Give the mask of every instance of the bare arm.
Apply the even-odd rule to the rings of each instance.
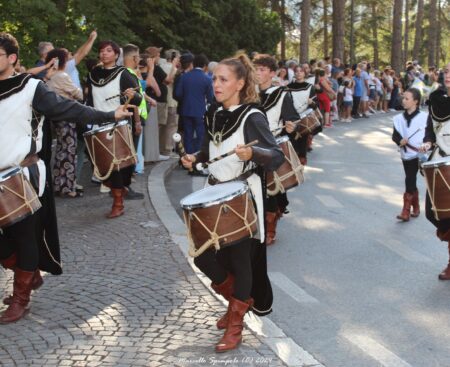
[[[81,60],[87,56],[87,55],[91,50],[94,42],[97,37],[97,33],[96,30],[95,30],[90,33],[89,37],[85,43],[76,51],[74,55],[75,63],[77,66],[81,61]]]

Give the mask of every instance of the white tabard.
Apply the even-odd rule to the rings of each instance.
[[[418,149],[421,144],[422,144],[425,132],[426,125],[427,123],[428,113],[424,112],[421,112],[412,119],[409,127],[407,127],[407,123],[402,113],[397,115],[393,117],[394,123],[394,127],[400,134],[402,138],[406,138],[410,137],[408,144]],[[416,158],[419,153],[410,148],[406,146],[406,151],[402,147],[400,150],[402,160],[410,160]]]
[[[244,161],[243,163],[235,153],[229,156],[208,166],[209,171],[214,177],[220,181],[227,181],[235,179],[244,172]],[[250,114],[255,113],[263,113],[257,109],[253,108],[244,116],[238,129],[229,137],[216,146],[212,140],[209,144],[209,157],[212,159],[234,149],[239,144],[245,144],[244,131],[245,122]],[[260,177],[255,173],[246,179],[246,180],[257,206],[256,210],[258,218],[258,233],[255,237],[260,239],[262,244],[264,241],[264,219],[263,202],[262,185]],[[250,162],[245,169],[248,170],[254,168],[254,163]],[[229,109],[232,111],[240,106],[234,106]]]
[[[27,83],[22,90],[0,101],[0,171],[3,171],[11,167],[18,166],[30,152],[35,153],[39,152],[42,147],[42,127],[44,118],[42,117],[33,132],[32,119],[34,118],[32,104],[37,86],[41,81],[36,79],[30,78],[23,81]],[[37,164],[39,171],[39,189],[38,195],[42,196],[45,186],[46,171],[44,162],[40,159]],[[29,178],[29,172],[27,168],[24,168],[24,172]],[[32,152],[32,144],[33,140],[35,145],[34,151]]]

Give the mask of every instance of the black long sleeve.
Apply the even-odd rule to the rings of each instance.
[[[266,117],[260,113],[256,112],[249,115],[247,118],[244,129],[244,135],[245,143],[247,144],[254,140],[258,140],[258,143],[252,147],[253,151],[252,161],[261,166],[263,166],[266,171],[272,171],[277,169],[284,161],[284,154],[279,146],[276,142],[274,137],[269,128]]]
[[[423,140],[424,144],[425,142],[429,142],[433,144],[436,142],[436,136],[434,130],[433,121],[430,115],[429,114],[428,118],[424,136]]]
[[[295,121],[299,119],[299,116],[294,106],[291,94],[290,93],[286,93],[284,97],[281,112],[281,116],[280,116],[283,121]]]
[[[394,126],[393,130],[392,139],[397,145],[400,145],[400,141],[401,141],[403,137],[400,134],[396,129]]]
[[[40,82],[37,86],[32,104],[34,110],[54,121],[66,121],[86,124],[94,122],[100,123],[115,122],[114,111],[108,112],[103,112],[81,104],[79,102],[67,99],[58,95],[49,89],[46,84]]]
[[[127,89],[131,88],[135,89],[136,92],[133,98],[131,99],[130,104],[137,106],[139,106],[141,102],[143,97],[139,92],[139,87],[140,87],[138,79],[127,70],[124,70],[121,75],[120,84],[120,91],[123,92]],[[125,104],[127,97],[123,95],[123,99],[121,96],[121,102]]]

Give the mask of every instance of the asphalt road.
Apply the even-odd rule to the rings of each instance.
[[[434,229],[423,214],[425,186],[424,179],[419,175],[418,184],[422,208],[421,216],[406,223],[399,223],[395,217],[401,211],[404,176],[399,154],[391,138],[392,117],[395,112],[358,120],[351,123],[339,123],[314,138],[314,151],[309,154],[304,184],[288,193],[290,213],[279,222],[276,244],[268,248],[268,265],[275,296],[274,311],[270,317],[286,334],[326,366],[347,367],[365,367],[450,366],[450,283],[438,281],[437,276],[448,260],[446,246],[434,237]],[[188,176],[180,169],[176,169],[167,177],[166,186],[173,205],[178,208],[180,198],[200,188],[205,180]]]

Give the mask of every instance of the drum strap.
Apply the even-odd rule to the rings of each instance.
[[[248,178],[254,173],[255,173],[255,170],[251,169],[241,174],[237,177],[233,179],[225,181],[221,181],[216,178],[211,174],[208,177],[208,184],[211,185],[215,185],[220,183],[224,183],[234,181],[244,181]]]
[[[24,168],[24,167],[28,167],[32,165],[37,164],[39,160],[39,158],[38,154],[29,154],[20,164],[20,166]]]

